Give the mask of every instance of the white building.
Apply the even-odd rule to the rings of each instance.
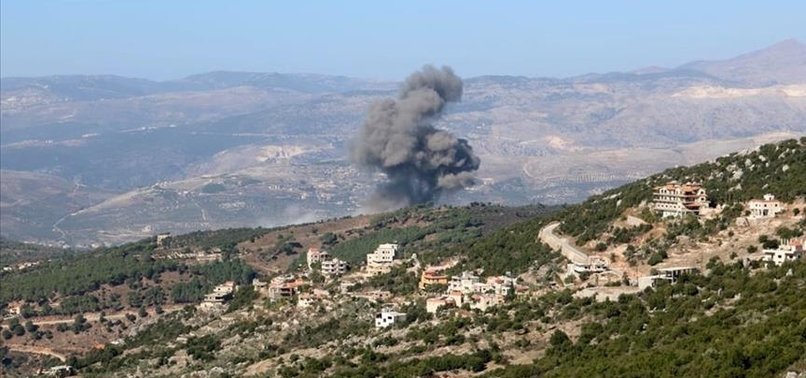
[[[337,258],[333,258],[321,261],[321,270],[322,274],[331,276],[336,275],[342,275],[346,273],[349,268],[349,266],[347,262]]]
[[[680,184],[673,180],[665,185],[654,188],[653,197],[653,209],[658,212],[664,217],[679,217],[688,214],[699,215],[701,209],[708,206],[708,201],[705,189],[699,183],[690,183]]]
[[[375,317],[375,324],[376,328],[385,328],[390,326],[394,324],[399,321],[405,320],[406,314],[398,312],[388,308],[384,308],[381,312],[377,313]]]
[[[780,201],[776,200],[774,195],[770,194],[765,194],[761,200],[755,199],[749,201],[748,206],[751,218],[769,218],[773,217],[778,213],[783,211],[784,209]]]
[[[658,269],[659,274],[649,276],[639,277],[638,282],[639,289],[643,290],[649,287],[655,287],[659,281],[666,281],[670,283],[676,283],[680,276],[684,274],[694,274],[698,272],[698,268],[690,266],[684,266],[682,267],[671,267]]]
[[[779,266],[788,261],[792,261],[803,258],[805,254],[802,240],[791,240],[775,249],[767,249],[763,250],[764,257],[763,255],[762,261],[772,262]]]
[[[380,244],[374,252],[367,254],[367,274],[372,276],[390,272],[395,260],[396,255],[399,248],[398,244]]]

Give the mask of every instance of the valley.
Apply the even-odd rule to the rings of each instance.
[[[377,173],[361,171],[349,163],[348,149],[371,102],[393,96],[399,84],[321,75],[214,72],[163,82],[108,76],[62,76],[38,78],[3,78],[0,165],[4,188],[22,187],[34,179],[52,195],[3,190],[2,232],[5,237],[44,244],[82,248],[120,243],[163,232],[179,233],[227,227],[271,226],[362,213],[367,197],[383,178]],[[798,41],[786,41],[768,48],[723,61],[699,62],[670,69],[586,75],[561,79],[506,76],[484,76],[466,79],[463,101],[451,106],[437,124],[468,141],[482,161],[476,187],[441,199],[444,204],[491,202],[511,205],[571,203],[670,167],[698,163],[728,153],[803,135],[806,122],[806,100],[802,75],[783,76],[769,67],[769,61],[794,72],[805,71],[806,47]]]

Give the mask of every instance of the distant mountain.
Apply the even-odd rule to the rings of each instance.
[[[156,81],[112,75],[62,75],[31,78],[12,77],[0,79],[4,99],[18,92],[37,90],[46,93],[50,96],[65,101],[84,101],[126,98],[171,92],[192,91],[206,91],[246,86],[269,90],[283,90],[310,93],[347,92],[355,90],[374,89],[390,89],[395,87],[393,83],[367,80],[337,76],[310,74],[291,74],[216,71],[202,74],[192,75],[182,79],[167,81]]]
[[[123,241],[159,230],[189,231],[195,229],[279,224],[300,219],[314,219],[359,211],[363,199],[382,176],[359,172],[347,159],[347,149],[372,102],[395,95],[398,84],[326,75],[235,72],[217,71],[164,82],[109,76],[57,76],[42,78],[3,78],[0,94],[0,169],[46,175],[26,177],[26,182],[40,178],[49,186],[66,192],[49,198],[47,212],[35,207],[36,201],[8,202],[6,210],[42,219],[43,227],[17,227],[19,240]],[[435,122],[470,141],[481,160],[480,185],[444,200],[451,202],[490,201],[514,205],[532,202],[569,203],[671,166],[696,163],[733,150],[806,134],[806,70],[802,43],[788,40],[769,48],[723,61],[690,63],[674,69],[655,68],[564,78],[532,78],[520,76],[485,76],[466,78],[462,102],[450,105],[446,114]],[[60,198],[69,194],[70,182],[107,193],[107,201],[90,203],[87,211],[79,212]],[[66,238],[46,227],[67,215],[61,226]],[[208,183],[224,190],[217,192],[203,191]],[[54,185],[44,177],[61,179],[68,184]],[[13,183],[21,175],[4,175]]]
[[[741,55],[727,60],[709,61],[697,61],[680,66],[679,69],[684,69],[700,71],[724,80],[752,86],[766,86],[780,84],[801,84],[806,83],[806,44],[794,39],[789,39],[760,50]]]
[[[312,74],[291,74],[246,72],[217,71],[190,76],[170,83],[194,86],[195,85],[207,89],[217,89],[241,86],[250,86],[265,89],[283,89],[307,93],[349,92],[355,90],[378,89],[390,89],[394,87],[394,83],[370,81],[342,76],[336,76]]]

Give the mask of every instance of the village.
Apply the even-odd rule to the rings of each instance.
[[[667,257],[656,263],[646,261],[630,262],[630,248],[647,244],[676,225],[685,222],[703,224],[729,210],[711,200],[702,184],[692,182],[680,183],[672,181],[652,188],[652,199],[628,210],[613,226],[638,231],[628,242],[602,244],[613,234],[611,229],[598,238],[582,243],[562,230],[562,222],[546,221],[533,236],[534,240],[547,246],[556,254],[548,264],[516,274],[506,271],[491,274],[480,268],[468,269],[461,254],[450,254],[438,259],[420,257],[424,251],[393,239],[380,241],[359,260],[334,253],[325,238],[313,231],[318,225],[309,225],[310,235],[297,231],[306,248],[300,253],[271,252],[266,259],[288,267],[283,270],[264,268],[248,281],[228,281],[209,287],[199,302],[167,305],[164,313],[195,311],[194,319],[208,323],[204,328],[177,337],[175,343],[182,345],[202,335],[220,332],[239,322],[256,321],[261,317],[275,319],[274,334],[286,337],[305,331],[322,316],[345,317],[372,331],[350,342],[377,342],[385,337],[399,338],[421,327],[436,327],[458,321],[496,316],[500,311],[556,294],[599,302],[617,302],[622,295],[639,293],[679,283],[686,276],[709,274],[707,263],[713,258],[738,262],[754,269],[787,264],[805,257],[802,235],[789,238],[775,237],[775,230],[802,223],[803,199],[786,204],[769,193],[743,203],[741,213],[726,230],[707,240],[678,239],[669,249]],[[247,248],[189,248],[166,232],[154,237],[153,258],[157,261],[180,261],[191,266],[201,266],[233,259],[249,259],[249,248],[258,249],[252,241]],[[159,322],[159,314],[150,310],[131,324],[130,337],[138,327]],[[131,314],[124,312],[101,314],[87,313],[85,318],[99,321],[103,318],[116,322],[129,318]],[[73,374],[74,366],[61,364],[42,373],[58,376]],[[270,359],[249,369],[260,371],[282,365],[283,359]],[[12,346],[18,350],[52,351],[38,342]],[[123,345],[126,336],[119,331],[114,335],[101,335],[111,345]],[[22,315],[21,305],[8,306],[5,316],[9,321]],[[51,318],[34,325],[72,324],[72,318]],[[528,337],[535,342],[545,342],[546,334],[542,331]],[[278,237],[263,243],[279,246],[291,239]],[[235,304],[244,293],[251,293],[246,303]],[[183,366],[189,360],[177,357],[171,360]],[[320,355],[312,350],[306,358]],[[573,335],[573,328],[562,328]]]
[[[380,308],[374,315],[375,328],[382,329],[392,326],[408,315],[398,309],[419,299],[424,301],[426,311],[435,316],[457,310],[484,312],[518,297],[542,295],[546,289],[530,287],[523,282],[523,278],[510,275],[485,276],[483,271],[456,271],[458,260],[451,259],[438,265],[421,266],[416,254],[411,252],[404,259],[398,243],[383,243],[366,255],[364,264],[356,267],[318,247],[310,247],[305,255],[306,261],[301,271],[281,274],[269,279],[257,278],[251,284],[262,296],[272,301],[289,301],[301,310],[322,306],[330,309],[339,298],[362,298],[378,304]],[[578,246],[566,238],[555,234],[558,223],[545,226],[537,237],[563,255],[569,261],[554,283],[552,290],[567,288],[574,290],[577,297],[589,296],[599,300],[617,300],[619,295],[636,293],[664,283],[673,284],[683,275],[700,274],[705,270],[703,263],[678,265],[668,263],[653,267],[612,264],[606,253]],[[686,217],[705,219],[718,215],[722,209],[718,204],[712,206],[702,185],[690,182],[682,184],[673,181],[653,189],[653,201],[646,206],[661,219],[678,219]],[[408,272],[418,274],[418,293],[411,297],[399,297],[386,290],[352,289],[371,278],[390,273],[393,268],[406,265]],[[778,201],[771,193],[746,203],[747,212],[736,220],[737,226],[751,229],[773,219],[787,209],[787,205]],[[783,240],[773,248],[764,248],[758,253],[742,257],[743,264],[766,263],[781,265],[786,262],[804,258],[803,240],[794,238]],[[215,288],[199,307],[208,311],[220,310],[237,289],[234,283],[228,282]],[[630,216],[635,225],[645,224],[642,220]],[[321,275],[324,279],[314,283],[313,275]]]

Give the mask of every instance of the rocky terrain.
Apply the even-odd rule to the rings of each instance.
[[[22,240],[77,246],[128,241],[163,231],[184,232],[222,227],[274,225],[362,212],[362,203],[381,177],[351,167],[346,150],[370,102],[394,95],[396,84],[329,76],[215,72],[164,82],[108,76],[68,76],[2,79],[0,165],[3,184],[1,222],[3,235]],[[621,184],[673,166],[690,164],[806,132],[806,46],[796,40],[785,42],[728,60],[695,62],[675,68],[588,75],[563,79],[496,76],[465,78],[464,101],[449,108],[439,125],[468,140],[482,160],[477,187],[442,200],[453,204],[483,201],[510,204],[575,202]],[[36,178],[42,190],[18,191]]]

